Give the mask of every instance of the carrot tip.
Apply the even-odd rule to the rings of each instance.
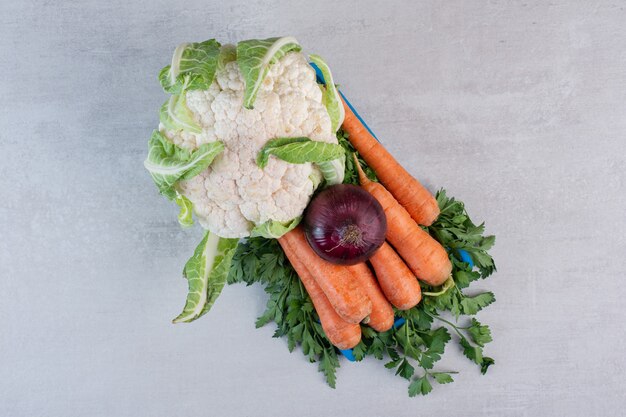
[[[353,153],[353,157],[355,165],[357,168],[359,179],[360,184],[362,185],[368,182],[369,180],[366,175],[361,166],[356,155],[356,153]]]

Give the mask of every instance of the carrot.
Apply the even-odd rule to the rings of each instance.
[[[355,279],[364,290],[372,303],[372,310],[369,317],[368,325],[379,332],[383,332],[388,330],[393,326],[394,320],[394,313],[390,303],[382,292],[370,268],[364,263],[360,263],[348,267],[351,271]],[[417,281],[413,276],[413,280],[417,283]]]
[[[297,253],[298,257],[305,265],[336,311],[345,321],[352,323],[358,323],[370,314],[372,307],[372,303],[354,279],[350,271],[344,266],[336,265],[326,261],[319,257],[308,244],[303,230],[300,225],[282,237],[278,241],[284,241]]]
[[[345,116],[342,127],[349,135],[349,140],[362,157],[375,172],[379,179],[418,224],[429,226],[435,221],[440,212],[437,201],[429,191],[417,180],[407,172],[385,148],[372,135],[359,120],[346,103],[342,100],[345,111]]]
[[[387,218],[387,231],[386,238],[406,263],[417,278],[433,286],[441,285],[447,279],[451,272],[452,266],[445,249],[434,239],[417,225],[409,214],[381,184],[368,180],[355,156],[361,186],[376,198],[382,206]]]
[[[361,330],[359,324],[349,323],[344,320],[337,314],[306,266],[299,260],[297,254],[287,243],[285,239],[279,239],[279,242],[294,269],[295,269],[312,301],[315,309],[320,319],[320,322],[325,333],[330,342],[340,349],[349,349],[357,345],[361,339]]]
[[[385,242],[373,255],[369,260],[374,268],[378,282],[386,298],[397,308],[401,310],[406,310],[411,308],[418,304],[422,298],[421,293],[421,288],[415,276],[404,262],[389,244]]]

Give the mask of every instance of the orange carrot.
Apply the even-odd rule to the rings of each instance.
[[[430,192],[425,188],[399,164],[396,160],[372,135],[359,120],[346,103],[342,100],[345,111],[345,116],[342,127],[349,135],[349,140],[367,163],[375,171],[378,178],[418,224],[429,226],[436,220],[440,211],[437,202]]]
[[[421,288],[415,276],[404,262],[389,244],[385,242],[373,255],[369,260],[374,268],[378,282],[386,298],[397,308],[401,310],[406,310],[412,308],[420,302],[421,298]]]
[[[311,274],[330,302],[339,316],[349,323],[358,323],[370,314],[372,307],[372,303],[358,284],[353,278],[352,273],[346,267],[329,263],[318,256],[308,244],[303,229],[299,226],[281,237],[279,241],[285,241],[297,254],[302,263],[306,265]]]
[[[370,268],[364,263],[360,263],[348,267],[351,271],[355,279],[364,290],[372,303],[372,310],[369,317],[368,325],[379,332],[383,332],[388,330],[393,326],[394,320],[394,313],[390,303],[383,294]],[[413,280],[417,283],[417,281],[413,276]]]
[[[452,266],[445,249],[434,239],[417,225],[409,214],[381,184],[369,180],[356,160],[361,186],[376,198],[382,206],[386,215],[388,228],[386,238],[406,263],[417,278],[433,286],[441,285],[447,279],[451,272]]]
[[[286,239],[279,239],[279,242],[294,269],[295,269],[312,301],[315,309],[320,319],[320,322],[327,337],[332,344],[340,349],[349,349],[357,345],[361,339],[361,330],[359,324],[349,323],[342,319],[336,312],[306,266],[299,259],[296,252],[288,245]]]

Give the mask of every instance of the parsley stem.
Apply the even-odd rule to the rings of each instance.
[[[447,205],[440,211],[440,215],[445,212],[459,204],[460,203],[453,200],[451,200],[450,204]]]
[[[448,290],[456,285],[452,277],[452,275],[450,275],[444,283],[441,290],[437,292],[422,292],[422,295],[426,296],[437,297],[446,293]]]
[[[454,324],[451,322],[435,314],[431,314],[425,311],[424,310],[425,314],[426,314],[433,318],[435,318],[447,324],[452,327],[455,332],[463,339],[467,338],[460,332],[459,327]]]
[[[410,344],[409,337],[409,331],[408,333],[409,327],[410,321],[404,324],[406,325],[404,326],[405,330],[405,336],[408,344],[409,342]]]

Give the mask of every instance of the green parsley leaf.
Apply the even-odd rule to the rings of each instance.
[[[402,360],[398,358],[398,359],[387,362],[384,366],[388,369],[393,369],[397,367],[400,363]]]
[[[381,338],[373,338],[372,342],[368,350],[368,353],[375,357],[376,359],[381,360],[383,359],[384,349],[385,351],[385,345]]]
[[[466,338],[460,338],[460,344],[463,348],[463,352],[465,356],[480,366],[483,363],[482,348],[478,346],[472,346]]]
[[[483,325],[474,318],[472,318],[471,325],[468,331],[473,341],[477,344],[482,347],[487,343],[491,342],[492,338],[490,330],[488,326]]]
[[[360,361],[364,359],[367,353],[367,347],[363,341],[362,341],[353,348],[353,354],[355,358],[356,361]]]
[[[414,367],[408,362],[406,358],[402,360],[396,372],[396,375],[398,375],[408,380],[410,380],[414,373]]]
[[[319,371],[323,373],[330,387],[335,388],[336,386],[336,370],[340,365],[337,356],[331,348],[322,350],[321,360],[319,363]]]
[[[485,292],[472,297],[465,296],[461,301],[461,304],[464,314],[469,315],[473,315],[477,313],[485,307],[489,305],[495,301],[495,295],[491,292]]]
[[[451,383],[454,381],[451,375],[453,373],[437,372],[433,372],[435,373],[430,373],[439,384],[444,384]]]
[[[487,371],[490,366],[495,364],[495,360],[493,358],[489,357],[483,357],[483,360],[481,366],[481,374],[485,375]]]
[[[453,273],[453,278],[455,282],[457,287],[461,289],[466,288],[474,281],[480,278],[480,273],[473,271],[462,270],[458,270]],[[464,264],[467,265],[469,268],[469,264]]]
[[[428,375],[426,374],[421,377],[416,379],[409,385],[408,392],[410,397],[416,396],[417,394],[426,395],[432,391],[432,386],[428,379]]]
[[[424,340],[428,349],[423,352],[420,363],[426,369],[432,369],[435,363],[440,360],[445,348],[445,344],[449,341],[451,337],[448,331],[443,327],[441,327],[424,335]]]

